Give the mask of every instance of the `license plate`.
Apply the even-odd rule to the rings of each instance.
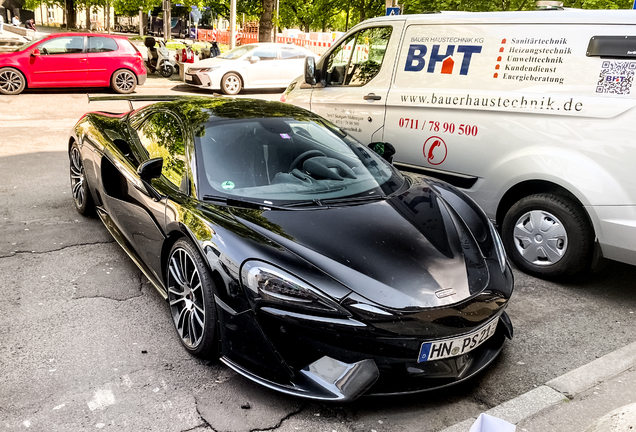
[[[436,342],[426,342],[422,344],[419,355],[418,362],[423,362],[444,359],[461,355],[471,351],[478,347],[495,334],[498,323],[498,318],[478,330],[458,338],[444,340]]]

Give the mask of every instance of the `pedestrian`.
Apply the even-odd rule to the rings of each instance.
[[[1,13],[0,16],[0,32],[1,34],[3,30],[4,20],[3,16]]]
[[[25,26],[28,29],[32,29],[30,30],[36,31],[35,24],[33,19],[30,19],[26,21]]]
[[[12,19],[12,25],[18,27],[19,27],[20,23],[20,21],[17,16],[14,15]]]

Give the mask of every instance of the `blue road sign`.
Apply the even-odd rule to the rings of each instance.
[[[399,15],[400,13],[400,8],[398,7],[387,7],[386,10],[386,16]]]

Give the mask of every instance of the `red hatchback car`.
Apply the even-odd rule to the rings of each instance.
[[[0,53],[0,94],[11,95],[19,94],[26,88],[63,87],[104,87],[109,86],[118,93],[127,94],[133,92],[137,85],[143,85],[147,76],[142,55],[133,44],[128,41],[126,37],[85,33],[57,33],[28,43],[11,52]]]

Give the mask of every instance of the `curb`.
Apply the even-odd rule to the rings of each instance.
[[[516,424],[552,406],[566,402],[578,394],[622,373],[636,365],[636,342],[628,345],[547,382],[546,384],[492,408],[485,413],[511,423]],[[477,417],[464,420],[439,432],[467,432],[475,421]]]

